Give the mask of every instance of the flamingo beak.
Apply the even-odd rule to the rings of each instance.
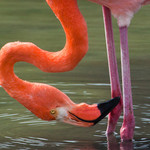
[[[99,122],[101,120],[106,116],[117,106],[120,101],[120,97],[116,97],[106,102],[98,104],[98,106],[97,106],[99,109],[101,113],[101,115],[99,119]],[[96,121],[95,125],[97,123]]]
[[[88,127],[92,126],[96,124],[106,116],[116,107],[120,100],[120,97],[116,97],[106,102],[98,104],[90,105],[83,103],[84,104],[79,104],[79,106],[70,111],[68,111],[68,114],[66,118],[64,118],[63,122],[75,125],[84,127]]]

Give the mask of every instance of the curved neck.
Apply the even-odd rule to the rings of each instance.
[[[4,87],[8,86],[9,87],[13,83],[21,85],[29,82],[25,82],[18,78],[14,73],[13,68],[15,63],[20,61],[24,61],[30,63],[34,65],[40,69],[45,72],[61,72],[68,71],[74,68],[83,57],[86,53],[88,49],[88,44],[87,27],[83,17],[78,8],[77,4],[77,0],[47,0],[48,3],[51,8],[60,21],[63,27],[66,34],[66,42],[65,46],[61,51],[55,52],[48,52],[43,50],[39,48],[35,45],[31,43],[27,43],[15,42],[6,44],[1,50],[0,55],[0,83]],[[13,84],[12,87],[13,89]]]
[[[87,26],[85,21],[82,15],[79,10],[77,3],[77,0],[46,0],[49,6],[50,6],[54,13],[60,21],[65,32],[66,36],[66,43],[64,49],[59,53],[65,53],[65,55],[63,57],[66,55],[65,59],[67,60],[67,63],[72,65],[70,69],[70,70],[74,68],[78,63],[85,55],[88,50],[88,41]],[[62,56],[60,54],[58,55]]]

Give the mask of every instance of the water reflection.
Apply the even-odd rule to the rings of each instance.
[[[6,141],[8,142],[0,143],[0,149],[17,149],[26,150],[30,149],[45,150],[61,149],[68,150],[99,150],[97,149],[106,150],[132,150],[134,149],[145,150],[150,148],[150,140],[144,138],[139,141],[132,141],[124,142],[120,142],[118,138],[115,137],[115,135],[110,135],[107,137],[107,141],[84,141],[70,140],[56,141],[52,141],[48,139],[44,138],[35,137],[31,137],[23,138],[24,137],[18,138],[14,138],[6,136],[4,137],[8,140]]]
[[[113,135],[109,135],[107,138],[107,149],[110,150],[119,150],[119,143],[117,141],[116,137]]]
[[[126,141],[118,142],[118,139],[113,135],[109,135],[107,138],[107,145],[108,149],[106,150],[132,150],[134,149],[147,150],[150,148],[150,139],[146,138],[140,138],[142,139],[135,141],[137,140],[130,141]]]
[[[109,135],[107,138],[107,142],[108,146],[107,144],[108,150],[133,150],[134,149],[133,147],[133,143],[134,142],[130,141],[125,142],[127,141],[121,142],[119,143],[114,135]]]
[[[133,150],[134,149],[133,146],[133,142],[131,141],[127,141],[129,142],[121,142],[120,146],[120,150]]]

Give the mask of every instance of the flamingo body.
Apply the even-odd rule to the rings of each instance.
[[[107,7],[111,10],[111,12],[116,19],[117,19],[119,27],[128,26],[129,26],[130,22],[133,17],[134,13],[135,13],[144,5],[150,4],[150,0],[88,0],[94,2],[98,4],[103,5]]]
[[[53,11],[60,21],[63,27],[66,34],[66,42],[65,46],[61,51],[55,52],[48,52],[41,49],[32,43],[26,42],[15,42],[9,43],[2,47],[0,54],[0,84],[10,96],[14,98],[28,109],[34,114],[41,119],[50,121],[53,120],[58,120],[75,125],[87,127],[95,124],[106,116],[119,102],[119,98],[113,99],[103,104],[97,104],[89,105],[84,103],[76,104],[70,100],[70,98],[59,90],[52,86],[44,84],[38,83],[33,83],[26,81],[22,80],[15,75],[13,69],[16,62],[22,61],[30,63],[37,67],[43,71],[48,72],[61,72],[68,71],[74,68],[86,53],[88,49],[88,45],[87,30],[86,24],[78,8],[76,0],[47,0],[47,2]]]

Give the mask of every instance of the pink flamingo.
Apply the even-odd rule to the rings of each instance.
[[[84,103],[76,104],[68,98],[69,97],[57,89],[51,86],[44,84],[36,83],[32,83],[22,80],[16,76],[13,69],[16,62],[23,61],[30,63],[37,67],[43,71],[48,72],[60,72],[67,71],[73,69],[86,53],[88,48],[87,28],[86,24],[78,8],[77,0],[47,0],[47,2],[51,8],[62,24],[66,34],[66,44],[63,50],[56,52],[48,52],[41,49],[32,43],[26,42],[17,42],[9,43],[2,47],[0,54],[0,84],[10,96],[14,98],[28,109],[34,114],[41,119],[49,121],[54,120],[58,120],[75,125],[82,126],[86,127],[94,125],[108,114],[119,102],[119,97],[115,98],[107,102],[101,104],[97,104],[89,105]]]
[[[109,68],[111,85],[111,89],[112,97],[115,97],[116,95],[120,96],[121,94],[117,68],[117,63],[115,53],[115,48],[114,43],[112,26],[111,17],[111,13],[117,19],[120,32],[121,57],[122,74],[122,78],[123,100],[123,109],[124,117],[123,124],[120,131],[121,139],[124,140],[131,140],[133,139],[135,123],[133,110],[132,97],[131,85],[130,72],[129,54],[128,49],[128,32],[127,30],[131,20],[134,14],[135,13],[144,5],[150,4],[150,0],[88,0],[94,2],[103,6],[104,23],[105,27],[106,41],[108,56]],[[113,133],[115,129],[116,125],[116,124],[121,113],[122,105],[122,99],[121,97],[120,105],[117,106],[109,115],[108,121],[107,134]]]

